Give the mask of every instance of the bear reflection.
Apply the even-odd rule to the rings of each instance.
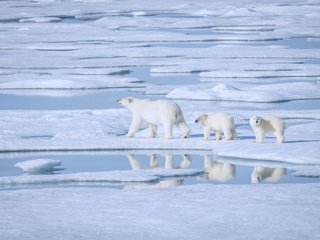
[[[255,167],[251,175],[251,182],[255,184],[262,182],[264,180],[271,182],[275,182],[279,181],[282,177],[286,175],[286,169],[282,168],[276,168],[260,167],[256,166],[258,167]]]
[[[177,186],[182,185],[183,181],[183,179],[172,178],[170,179],[162,180],[154,184],[146,183],[135,183],[127,184],[123,187],[128,189],[132,189],[155,188],[168,188]],[[173,154],[165,154],[165,159],[164,168],[167,169],[183,169],[188,167],[191,163],[191,159],[189,155],[185,154],[182,155],[182,159],[179,164],[175,167]],[[138,170],[145,169],[141,166],[141,162],[132,154],[128,154],[127,157],[131,166],[132,170]],[[158,158],[159,157],[155,154],[151,154],[150,157],[149,163],[149,167],[147,169],[154,169],[159,167]]]
[[[211,160],[210,156],[208,155],[204,155],[204,171],[206,173],[202,176],[198,177],[199,180],[205,180],[203,181],[212,180],[216,180],[222,182],[226,182],[234,178],[236,173],[236,169],[235,165],[227,163],[220,163],[216,161]]]

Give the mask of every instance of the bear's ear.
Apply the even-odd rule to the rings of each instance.
[[[205,119],[209,116],[207,114],[203,114],[202,117],[203,118]]]

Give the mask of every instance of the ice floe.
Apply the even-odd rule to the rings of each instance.
[[[219,239],[260,239],[262,234],[266,239],[275,239],[279,237],[286,240],[308,238],[313,239],[319,236],[318,224],[320,193],[319,184],[291,184],[269,185],[222,185],[200,184],[168,189],[121,191],[117,189],[103,188],[54,188],[42,189],[2,190],[0,196],[1,207],[0,212],[2,216],[0,224],[6,228],[0,228],[0,235],[6,239],[72,239],[76,238],[91,239],[97,239],[103,236],[109,239],[140,239],[150,236],[154,239],[210,239],[214,236]]]
[[[319,91],[320,93],[320,86],[318,83],[302,82],[295,82],[293,83],[283,83],[253,86],[243,85],[238,85],[224,84],[220,83],[213,86],[204,85],[202,88],[201,85],[184,86],[175,89],[165,96],[172,99],[182,99],[205,100],[225,101],[256,102],[276,102],[306,99],[316,99],[320,98]]]
[[[25,79],[19,79],[19,76],[15,75],[7,76],[2,79],[0,83],[0,91],[9,90],[20,90],[25,89],[29,90],[42,89],[51,89],[55,90],[72,89],[76,90],[83,89],[93,89],[116,88],[130,88],[134,87],[136,88],[145,86],[138,80],[133,78],[119,78],[111,76],[97,76],[99,75],[83,76],[80,75],[76,76],[61,76],[61,78],[58,76],[55,78],[51,76],[47,76],[31,74],[24,74]]]
[[[1,152],[38,151],[55,151],[114,150],[195,150],[212,151],[220,156],[266,160],[304,164],[302,163],[319,164],[319,150],[317,146],[319,142],[319,112],[311,110],[290,111],[286,110],[241,111],[233,110],[228,112],[236,118],[238,136],[235,141],[225,141],[217,142],[213,140],[207,141],[202,140],[202,129],[193,122],[198,114],[205,112],[213,112],[209,105],[202,109],[185,101],[181,106],[184,111],[185,118],[191,129],[191,137],[187,139],[181,139],[165,140],[159,137],[153,139],[145,138],[150,134],[147,129],[139,131],[134,138],[129,139],[124,136],[130,126],[131,114],[125,109],[91,110],[57,111],[1,111],[0,125],[2,130],[0,136]],[[267,136],[265,144],[253,144],[254,136],[247,120],[253,115],[275,115],[281,117],[288,123],[285,135],[285,144],[274,144],[275,138]],[[163,130],[161,126],[158,131],[160,137]],[[178,139],[178,131],[173,134]]]
[[[192,169],[156,169],[158,168],[150,170],[141,170],[135,171],[131,170],[125,171],[92,172],[82,172],[66,174],[46,175],[24,175],[16,176],[0,177],[0,185],[13,185],[36,184],[43,184],[76,183],[95,183],[93,182],[100,183],[107,182],[111,183],[132,182],[157,182],[163,178],[172,177],[194,176],[202,174],[202,170]]]
[[[15,166],[21,169],[25,172],[33,173],[48,172],[52,172],[54,171],[56,167],[61,165],[61,161],[60,160],[46,159],[32,159],[34,160],[29,160],[21,162],[16,163]]]
[[[36,17],[32,18],[21,19],[18,21],[22,23],[29,22],[34,22],[38,23],[49,22],[57,22],[61,21],[61,19],[57,17]]]

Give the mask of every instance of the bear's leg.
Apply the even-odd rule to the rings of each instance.
[[[141,123],[141,119],[137,117],[133,117],[128,133],[126,136],[129,137],[133,137],[134,133],[138,131],[140,127]]]
[[[216,141],[218,141],[222,139],[222,135],[221,135],[220,131],[215,131]]]
[[[225,140],[232,140],[232,131],[228,129],[224,129],[223,132]]]
[[[204,169],[207,170],[205,169],[210,169],[210,168],[212,164],[212,163],[210,155],[206,154],[203,156],[204,160]]]
[[[127,154],[127,157],[133,170],[137,170],[141,169],[141,166],[140,161],[135,158],[133,154],[129,154],[128,156]]]
[[[258,137],[257,142],[258,143],[263,143],[265,137],[265,133],[262,129],[258,128],[260,129],[256,129]]]
[[[204,140],[208,140],[210,136],[211,130],[212,129],[208,128],[204,127],[203,129],[204,135]]]
[[[231,138],[232,140],[235,139],[237,137],[237,133],[234,128],[233,130],[232,128],[232,134],[231,132],[232,136]]]
[[[257,143],[258,141],[258,133],[256,127],[250,124],[254,133],[255,137],[255,139],[254,143]]]
[[[156,137],[157,133],[157,125],[151,124],[149,124],[150,130],[151,130],[151,134],[150,137],[152,138]]]
[[[163,124],[165,137],[166,139],[170,139],[174,138],[172,136],[172,123],[168,122],[164,122]]]
[[[276,137],[277,138],[276,143],[283,143],[284,141],[284,137],[283,133],[279,131],[280,132],[276,132],[274,133]]]
[[[173,169],[174,167],[173,159],[173,155],[171,154],[166,154],[165,157],[165,169]]]
[[[153,169],[158,167],[158,163],[157,156],[156,154],[151,154],[150,157],[150,169]]]
[[[181,138],[186,138],[188,137],[190,133],[190,129],[189,128],[185,122],[181,122],[177,124],[177,125],[180,130],[182,134]]]
[[[183,154],[183,159],[179,165],[179,168],[184,169],[188,167],[191,163],[191,159],[189,155],[187,154]]]

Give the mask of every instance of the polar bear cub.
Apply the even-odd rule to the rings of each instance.
[[[152,101],[147,99],[139,99],[131,97],[126,97],[117,101],[119,104],[125,107],[132,112],[133,116],[131,124],[128,132],[127,137],[133,137],[135,132],[137,132],[140,128],[142,123],[148,124],[151,130],[151,137],[156,137],[157,133],[157,128],[159,124],[163,124],[165,137],[167,139],[171,139],[173,126],[177,126],[181,130],[183,139],[189,136],[190,130],[185,121],[181,110],[179,106],[174,102],[170,100],[165,99]]]
[[[282,168],[274,168],[262,167],[256,166],[253,171],[251,175],[251,183],[257,184],[264,180],[272,182],[276,182],[280,180],[285,174],[286,176],[286,169]]]
[[[265,134],[268,133],[273,133],[276,137],[277,138],[276,143],[283,143],[284,141],[284,135],[285,125],[283,121],[280,118],[272,116],[267,117],[263,118],[258,116],[254,116],[250,118],[250,124],[254,132],[255,136],[255,142],[260,143],[264,142]]]
[[[222,139],[221,131],[222,132],[223,132],[225,140],[233,140],[236,136],[234,118],[228,114],[224,113],[218,113],[214,114],[204,114],[199,117],[195,120],[195,122],[200,124],[203,126],[204,138],[206,140],[208,140],[211,132],[215,132],[216,139],[217,141]]]

